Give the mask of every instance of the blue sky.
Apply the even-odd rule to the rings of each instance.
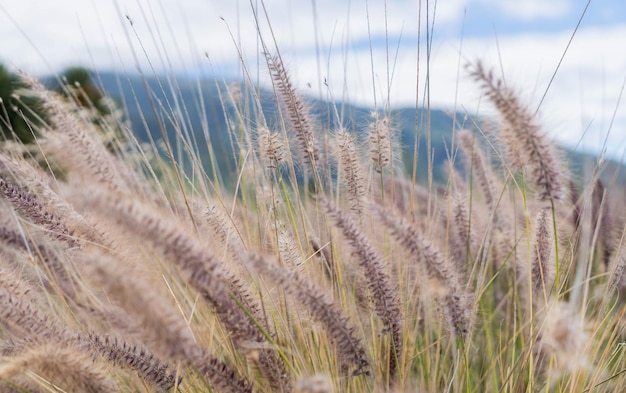
[[[517,14],[507,7],[498,7],[488,3],[494,2],[477,2],[467,9],[465,16],[465,35],[470,36],[478,36],[493,35],[495,31],[499,34],[522,34],[530,31],[547,33],[573,29],[578,22],[587,4],[587,0],[577,1],[548,1],[541,2],[546,9],[545,11],[538,10],[534,12],[529,10],[527,14]],[[626,22],[626,2],[615,0],[596,0],[591,2],[581,23],[582,28],[596,27],[611,24],[618,24]],[[504,0],[499,3],[510,3],[516,6],[525,1],[508,1]],[[551,3],[553,8],[549,9]]]
[[[626,147],[626,105],[619,100],[626,75],[626,3],[622,0],[592,0],[554,79],[550,82],[588,0],[447,0],[431,1],[405,0],[264,0],[267,16],[262,13],[261,0],[58,0],[47,2],[36,0],[0,0],[1,62],[37,75],[49,74],[77,64],[103,70],[115,69],[134,73],[139,66],[146,72],[156,71],[213,77],[242,77],[241,55],[250,75],[268,85],[269,78],[261,60],[261,46],[250,3],[258,10],[260,35],[271,52],[276,51],[275,41],[300,90],[312,95],[349,101],[357,104],[382,106],[388,102],[394,107],[423,103],[428,70],[431,104],[446,109],[489,115],[494,111],[480,99],[480,91],[463,71],[463,63],[477,59],[494,68],[530,107],[536,107],[545,95],[540,111],[541,119],[551,137],[567,145],[598,152],[605,147],[612,157],[620,158]],[[435,31],[428,66],[426,60],[426,15]]]

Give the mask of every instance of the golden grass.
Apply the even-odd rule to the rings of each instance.
[[[624,233],[624,217],[614,214],[602,223],[608,191],[598,197],[596,182],[575,184],[581,191],[574,219],[565,185],[572,183],[552,144],[512,90],[499,81],[479,63],[470,67],[470,75],[479,81],[501,116],[503,152],[488,150],[503,160],[490,161],[480,130],[459,132],[459,145],[466,162],[452,165],[448,186],[416,185],[393,161],[397,155],[390,118],[378,113],[359,136],[344,130],[320,130],[291,83],[280,57],[266,56],[285,117],[281,130],[250,125],[241,112],[246,96],[231,102],[238,159],[238,178],[231,188],[204,174],[193,151],[188,152],[195,171],[187,172],[159,157],[156,146],[129,146],[115,155],[106,148],[97,127],[77,115],[77,109],[26,76],[25,80],[42,100],[50,122],[39,131],[40,159],[35,160],[5,149],[0,152],[0,208],[4,217],[0,235],[0,334],[2,357],[0,384],[13,391],[352,392],[444,392],[617,391],[626,385],[624,244],[615,233]],[[360,148],[369,140],[369,151]]]

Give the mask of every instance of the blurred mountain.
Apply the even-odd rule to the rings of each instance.
[[[226,181],[236,176],[236,160],[240,153],[235,140],[241,127],[257,127],[262,115],[271,128],[277,129],[280,119],[273,91],[261,90],[257,99],[254,91],[243,84],[235,82],[200,81],[179,77],[144,77],[137,75],[118,75],[111,73],[100,73],[94,78],[103,91],[120,100],[127,109],[134,135],[140,142],[158,141],[168,137],[178,159],[185,156],[184,151],[190,148],[198,152],[206,173],[212,173],[214,168]],[[401,145],[403,163],[408,174],[413,172],[413,156],[417,153],[416,175],[419,182],[426,182],[431,167],[434,182],[444,182],[446,178],[446,160],[455,154],[452,141],[453,129],[472,128],[470,120],[462,114],[455,115],[436,109],[425,110],[412,108],[403,108],[390,111],[392,123],[397,131],[397,142]],[[358,135],[361,141],[365,141],[367,128],[372,119],[372,109],[341,103],[333,103],[306,98],[317,125],[322,130],[338,129],[339,124]],[[584,165],[595,166],[597,158],[590,154],[566,151],[563,156],[578,179],[582,174]],[[621,187],[626,185],[626,172],[620,163],[608,161],[603,176],[606,181]],[[210,149],[215,160],[210,160]]]

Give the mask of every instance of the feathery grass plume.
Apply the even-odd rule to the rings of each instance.
[[[560,301],[552,300],[542,312],[539,333],[533,349],[536,355],[539,370],[548,375],[550,380],[554,380],[566,374],[586,369],[592,366],[591,361],[588,355],[590,337],[587,331],[586,322],[574,305]]]
[[[569,202],[572,206],[572,210],[569,216],[569,221],[574,228],[579,229],[580,222],[581,218],[582,206],[582,199],[576,183],[572,178],[568,182],[568,190]]]
[[[432,285],[436,286],[436,294],[440,297],[448,329],[451,333],[461,337],[467,337],[471,330],[471,303],[454,264],[450,261],[445,259],[432,243],[425,238],[421,233],[403,218],[392,212],[378,205],[373,205],[373,208],[381,222],[390,229],[392,237],[414,256],[419,261]]]
[[[94,333],[89,333],[85,334],[74,334],[67,337],[65,342],[70,345],[73,345],[85,352],[93,354],[95,352],[99,354],[101,358],[116,366],[126,370],[131,370],[141,377],[144,382],[150,385],[159,392],[166,392],[179,383],[175,374],[170,370],[169,365],[158,358],[148,350],[135,344],[128,344],[125,340],[121,340],[116,337],[101,336]]]
[[[470,224],[470,214],[468,210],[464,198],[459,194],[455,194],[451,200],[451,213],[452,217],[451,222],[452,229],[451,234],[451,250],[450,254],[457,263],[457,267],[460,274],[464,276],[467,269],[467,264],[472,258],[472,253],[475,252],[475,246],[476,244]]]
[[[0,241],[3,245],[16,250],[27,251],[31,250],[34,246],[30,240],[26,238],[23,234],[18,232],[15,228],[12,227],[9,222],[4,223],[0,223]]]
[[[325,268],[324,271],[328,278],[334,283],[335,270],[336,268],[335,263],[336,263],[329,248],[330,248],[330,243],[324,246],[321,245],[319,239],[314,238],[310,238],[309,243],[314,253],[318,255],[322,260]]]
[[[95,335],[91,335],[87,338],[82,334],[74,332],[64,326],[61,320],[52,315],[44,314],[29,294],[31,288],[12,273],[4,269],[0,269],[0,323],[16,337],[39,342],[43,340],[53,342],[90,353],[95,349],[106,357],[111,356],[109,352],[102,353],[101,349],[106,347],[95,345],[94,339]],[[144,350],[133,349],[134,354],[124,349],[120,351],[126,351],[126,355],[116,358],[126,368],[136,371],[146,382],[153,383],[158,386],[163,380],[162,375],[165,369],[157,359]]]
[[[389,359],[389,369],[390,381],[395,380],[399,371],[398,363],[402,353],[401,320],[401,312],[397,290],[392,284],[389,275],[385,270],[383,261],[369,240],[362,232],[351,218],[328,200],[324,198],[320,200],[320,206],[330,218],[335,226],[339,229],[350,244],[354,253],[358,256],[359,264],[364,272],[374,305],[374,310],[377,316],[383,323],[385,330],[391,335],[391,345]]]
[[[495,228],[492,233],[492,243],[490,251],[492,256],[494,266],[496,270],[500,269],[504,263],[515,269],[518,267],[517,256],[517,245],[515,236],[513,230],[506,230]]]
[[[40,261],[44,264],[44,269],[48,277],[45,277],[41,274],[37,274],[37,278],[44,286],[47,291],[51,292],[55,289],[54,284],[65,295],[69,298],[74,298],[76,294],[72,277],[67,264],[61,257],[62,253],[58,248],[48,242],[41,242],[32,238],[33,234],[29,234],[30,237],[26,237],[25,234],[19,232],[8,223],[4,224],[0,224],[0,244],[5,245],[14,250],[18,250],[28,255],[29,265],[36,261]],[[19,258],[11,259],[11,264],[16,266],[19,262]]]
[[[592,223],[597,223],[605,219],[606,214],[604,213],[606,212],[604,203],[606,194],[606,188],[603,182],[599,177],[595,177],[593,181],[593,187],[591,191],[591,203],[592,219]]]
[[[225,265],[210,254],[174,219],[167,219],[144,204],[135,203],[118,195],[99,195],[95,194],[87,203],[92,203],[94,207],[107,213],[109,217],[126,230],[131,231],[149,242],[165,256],[176,264],[185,279],[202,297],[212,305],[218,319],[238,348],[245,351],[247,343],[252,342],[254,347],[263,347],[268,345],[263,315],[256,299],[241,281],[228,272]],[[275,391],[290,391],[291,380],[282,361],[272,350],[265,349],[253,359]]]
[[[392,162],[393,158],[393,130],[391,126],[391,121],[390,117],[381,115],[377,112],[373,112],[372,115],[373,119],[368,128],[368,136],[370,148],[370,158],[374,165],[375,170],[380,173]]]
[[[341,165],[342,175],[340,175],[346,188],[351,209],[360,220],[362,216],[365,205],[366,182],[363,168],[362,168],[354,135],[342,128],[335,135],[335,153],[337,160]]]
[[[205,218],[210,227],[217,236],[222,242],[232,253],[237,254],[242,249],[246,248],[243,240],[231,216],[224,211],[217,203],[210,203],[205,210],[204,213]]]
[[[97,393],[118,392],[119,390],[114,382],[105,374],[104,370],[87,355],[75,349],[59,343],[47,342],[26,348],[15,356],[0,358],[0,390],[7,393],[20,392],[36,392],[59,391],[70,393]]]
[[[287,266],[291,268],[295,268],[303,261],[297,243],[292,234],[282,222],[278,221],[272,225],[279,226],[276,230],[277,236],[278,251],[280,256],[280,260]]]
[[[279,134],[272,133],[270,129],[266,127],[261,127],[258,131],[258,137],[259,153],[263,164],[265,168],[272,169],[278,168],[285,157],[284,147]]]
[[[619,294],[619,298],[626,301],[626,246],[622,246],[618,251],[615,257],[614,265],[611,270],[611,273],[608,284],[608,288],[611,289],[617,290]]]
[[[337,346],[342,366],[346,368],[353,367],[352,375],[368,374],[369,363],[360,339],[354,333],[354,328],[350,326],[349,321],[338,305],[327,298],[322,290],[311,283],[300,278],[295,271],[291,271],[276,265],[270,264],[264,257],[251,253],[248,258],[248,262],[252,268],[268,278],[292,295],[304,306],[308,309],[316,320],[323,324],[331,340]]]
[[[393,178],[393,182],[386,182],[381,189],[377,189],[373,194],[376,201],[382,202],[391,201],[392,197],[395,207],[403,214],[414,216],[429,216],[438,209],[437,205],[438,193],[436,189],[428,190],[428,188],[418,184],[414,181],[398,176]],[[384,199],[379,198],[384,192]],[[380,187],[380,184],[374,184],[375,187]]]
[[[322,246],[318,239],[310,238],[309,243],[315,254],[319,256],[324,267],[323,272],[330,282],[339,297],[346,287],[352,294],[358,307],[364,310],[371,310],[371,300],[366,278],[358,269],[346,260],[341,258],[335,258],[331,250],[331,240]],[[341,267],[341,272],[342,280],[338,280],[338,263]]]
[[[215,307],[218,315],[224,314],[224,324],[235,330],[231,332],[236,340],[257,337],[260,333],[249,319],[237,320],[247,314],[238,307],[233,307],[239,311],[229,310],[230,307],[217,307],[222,302],[229,305],[240,304],[261,321],[260,307],[254,297],[227,269],[225,264],[216,258],[201,246],[181,223],[173,217],[167,218],[158,211],[145,204],[133,201],[120,195],[100,194],[95,189],[91,199],[85,202],[100,210],[122,228],[143,238],[174,262],[192,285]]]
[[[530,259],[526,258],[525,248],[520,246],[520,243],[526,240],[526,236],[520,237],[516,230],[507,230],[495,229],[491,235],[491,244],[485,244],[486,257],[491,259],[491,268],[495,275],[494,299],[497,304],[513,306],[517,310],[530,312],[532,305],[530,302],[533,289],[529,283],[531,279],[532,270],[529,264]],[[522,304],[522,308],[517,307]]]
[[[315,173],[319,160],[319,150],[316,144],[312,122],[312,118],[302,98],[296,91],[279,55],[272,56],[267,52],[266,57],[268,66],[277,94],[280,104],[285,108],[289,126],[296,133],[296,139],[300,149],[304,162],[308,164],[311,172]]]
[[[6,269],[0,269],[0,323],[10,332],[19,337],[27,336],[50,340],[59,340],[68,335],[64,327],[53,316],[44,314],[39,308],[33,297],[36,296],[31,286],[22,280],[14,273]]]
[[[598,231],[601,248],[603,266],[605,270],[609,268],[610,259],[615,247],[616,240],[613,231],[613,223],[614,217],[608,212],[610,211],[607,188],[599,177],[596,177],[593,186],[591,198],[592,223],[599,227]]]
[[[531,272],[532,276],[533,290],[535,297],[549,293],[554,280],[554,270],[551,264],[551,255],[553,240],[553,235],[551,229],[552,220],[550,207],[543,207],[537,214],[535,221],[535,230],[534,243],[532,249]]]
[[[14,356],[25,350],[25,348],[41,345],[42,342],[47,342],[44,340],[40,340],[31,338],[27,336],[21,337],[17,337],[7,334],[3,334],[2,340],[0,342],[0,357],[9,357]]]
[[[196,346],[193,334],[178,311],[170,304],[170,300],[156,287],[154,283],[146,279],[144,275],[130,267],[129,261],[123,260],[116,256],[93,249],[87,249],[83,254],[77,256],[79,270],[88,285],[102,289],[107,300],[113,304],[123,309],[128,315],[132,315],[134,324],[141,328],[138,333],[142,335],[142,341],[148,343],[159,354],[169,359],[180,360],[186,359],[188,354],[193,352]]]
[[[42,202],[35,194],[24,188],[11,182],[2,174],[0,174],[0,193],[11,203],[15,210],[35,224],[43,226],[50,231],[53,237],[64,242],[70,247],[78,247],[80,244],[79,240],[74,236],[74,232],[71,228],[67,226],[65,220],[59,216]]]
[[[573,180],[571,186],[574,205],[573,209],[575,214],[574,217],[574,226],[578,232],[589,232],[588,237],[597,229],[601,231],[601,228],[596,227],[603,221],[606,215],[604,203],[605,199],[605,187],[602,181],[599,179],[598,174],[595,174],[590,181],[591,183],[588,189],[583,191],[583,195],[580,195]]]
[[[131,370],[141,377],[144,382],[150,385],[159,392],[166,392],[179,383],[176,373],[171,370],[169,365],[157,357],[147,349],[136,344],[130,344],[124,340],[116,337],[103,336],[95,333],[88,333],[71,336],[67,343],[75,345],[79,348],[88,353],[97,353],[101,358],[106,360],[111,364],[123,369]]]
[[[87,121],[83,121],[73,110],[72,106],[55,93],[48,90],[35,78],[22,74],[22,79],[42,101],[43,108],[54,127],[52,131],[55,135],[49,140],[55,144],[61,141],[68,142],[73,147],[72,154],[65,154],[68,146],[59,147],[59,153],[63,158],[59,161],[64,164],[70,164],[73,170],[84,171],[89,175],[117,191],[123,190],[127,192],[128,188],[117,169],[114,158],[106,149],[103,143],[94,139],[95,131],[92,130],[93,125]],[[89,130],[93,131],[90,135]]]
[[[167,364],[158,359],[155,355],[147,354],[147,349],[138,348],[136,343],[131,346],[123,344],[119,344],[120,340],[116,337],[110,338],[106,336],[99,337],[93,333],[87,336],[81,335],[82,347],[86,352],[96,350],[109,361],[123,368],[138,368],[137,372],[147,374],[149,381],[152,385],[162,385],[168,389],[170,380],[179,385],[181,381],[181,376],[175,377]],[[188,366],[197,372],[217,392],[240,393],[252,393],[251,384],[228,365],[222,362],[193,342],[189,343],[182,334],[178,350],[169,350],[172,354],[170,358],[183,366]],[[142,333],[150,335],[150,330],[137,328],[129,325],[128,321],[118,322],[114,321],[113,325],[119,332],[123,332],[126,337],[134,337]],[[176,326],[169,328],[161,326],[155,327],[161,334],[165,330],[174,331],[173,336],[176,334]],[[120,318],[107,311],[103,318],[110,323],[112,318]],[[98,316],[100,309],[90,310],[90,313]],[[164,337],[164,341],[173,341],[175,337]],[[118,341],[118,349],[112,346]],[[162,346],[168,343],[156,343]],[[93,345],[94,340],[99,342]],[[135,348],[131,352],[129,348]],[[145,380],[147,376],[142,376]]]
[[[40,170],[24,159],[9,156],[0,152],[0,178],[23,190],[24,195],[29,194],[40,201],[37,203],[48,210],[32,217],[28,216],[34,223],[46,226],[46,218],[51,221],[63,222],[63,226],[67,228],[65,232],[70,232],[74,237],[68,245],[72,247],[77,246],[77,240],[83,240],[99,244],[105,247],[113,247],[103,232],[99,230],[97,224],[88,220],[77,212],[69,202],[53,189],[52,180],[49,175]]]
[[[498,228],[503,224],[497,207],[498,201],[498,197],[495,185],[495,177],[492,172],[489,163],[477,142],[472,132],[468,130],[463,130],[458,133],[459,144],[462,152],[466,159],[469,167],[471,167],[473,178],[477,179],[479,187],[482,193],[489,212],[493,215],[493,223],[494,227]]]
[[[161,392],[167,392],[177,384],[176,377],[173,373],[168,370],[168,365],[163,363],[152,354],[141,348],[134,345],[130,345],[124,341],[119,342],[117,338],[104,337],[94,334],[90,334],[84,339],[88,340],[90,347],[94,349],[102,356],[107,359],[113,364],[123,367],[127,367],[137,372],[141,375],[157,389]]]
[[[334,391],[330,378],[326,375],[317,374],[312,376],[299,379],[297,382],[295,393],[333,393]]]
[[[248,277],[248,273],[243,265],[242,252],[254,246],[255,237],[250,237],[249,227],[246,227],[248,218],[245,204],[240,206],[238,201],[233,201],[232,205],[220,199],[210,198],[206,200],[192,202],[192,211],[198,212],[195,225],[199,232],[195,232],[201,247],[211,254],[213,258],[228,265],[228,274],[234,277]],[[262,182],[268,179],[262,175],[263,180],[259,179],[254,181]],[[254,189],[258,184],[249,184],[250,189]],[[251,298],[251,306],[257,301],[252,299],[252,295],[248,293]],[[245,165],[250,168],[254,165]],[[254,176],[259,175],[258,171]]]
[[[209,381],[213,389],[218,392],[233,393],[253,393],[252,387],[248,380],[244,379],[235,371],[231,367],[206,353],[204,350],[192,357],[192,362],[197,371]]]
[[[492,70],[486,71],[481,61],[467,65],[470,74],[476,81],[480,82],[485,94],[498,110],[504,123],[501,130],[501,139],[505,147],[510,164],[514,167],[528,169],[531,179],[538,191],[538,199],[542,201],[555,200],[560,200],[564,197],[563,182],[563,175],[552,144],[548,141],[545,133],[535,121],[535,116],[529,109],[522,106],[513,90],[505,85],[503,80],[495,78]]]
[[[460,193],[468,191],[469,186],[464,176],[461,172],[456,164],[456,158],[447,158],[443,166],[443,170],[444,178],[448,179],[448,182],[451,186],[451,190],[454,192]]]

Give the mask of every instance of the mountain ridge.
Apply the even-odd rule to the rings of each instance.
[[[171,142],[176,146],[176,135],[185,135],[194,142],[207,173],[211,173],[211,163],[208,157],[210,145],[217,157],[219,169],[223,176],[235,173],[235,148],[229,133],[233,126],[234,108],[229,101],[228,92],[239,94],[241,109],[248,118],[244,120],[253,125],[259,123],[259,111],[249,88],[237,81],[194,80],[190,78],[166,76],[162,77],[118,74],[111,72],[96,73],[94,80],[107,94],[121,101],[127,112],[135,137],[142,142],[149,142],[163,128]],[[407,171],[411,174],[414,149],[418,146],[417,180],[424,183],[428,178],[427,167],[432,169],[434,182],[443,182],[445,178],[445,163],[454,145],[452,139],[454,126],[459,127],[459,119],[466,120],[466,116],[457,113],[457,125],[452,114],[440,109],[430,109],[428,120],[425,108],[402,107],[388,112],[397,131],[399,143],[402,147],[402,160]],[[372,109],[348,103],[323,101],[304,96],[320,129],[331,130],[339,128],[337,117],[342,119],[342,126],[362,137],[371,118]],[[575,176],[581,176],[583,164],[597,162],[597,157],[589,153],[572,151],[558,145]],[[278,122],[278,107],[273,92],[260,88],[261,111],[270,128]],[[626,173],[621,162],[606,160],[603,178],[620,186],[626,185]],[[200,143],[206,136],[210,138],[209,144]],[[430,138],[426,133],[430,129]]]

